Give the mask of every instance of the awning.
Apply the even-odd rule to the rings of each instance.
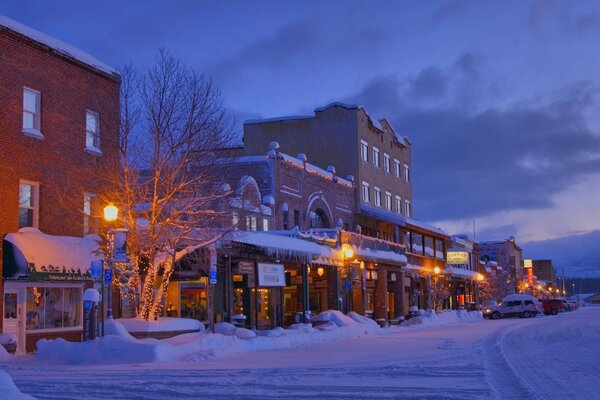
[[[476,280],[477,278],[478,273],[476,272],[460,268],[447,267],[444,271],[447,274],[453,277],[468,279],[472,280]]]
[[[45,234],[35,228],[22,228],[18,232],[6,234],[3,241],[3,277],[7,279],[26,278],[33,280],[58,280],[62,281],[85,280],[91,280],[90,270],[91,262],[101,260],[103,256],[95,253],[99,250],[97,241],[90,238],[59,236]]]

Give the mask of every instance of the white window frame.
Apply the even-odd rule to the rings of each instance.
[[[394,163],[395,173],[396,178],[400,178],[401,177],[401,173],[400,162],[398,159],[394,159]]]
[[[264,231],[268,231],[269,229],[269,222],[268,218],[263,217],[262,220],[262,230]]]
[[[362,140],[361,141],[361,157],[362,161],[368,162],[368,144],[366,141]]]
[[[405,216],[409,217],[410,219],[411,215],[411,205],[409,200],[405,200]]]
[[[94,226],[94,222],[92,214],[93,204],[94,198],[95,200],[97,196],[93,193],[86,192],[84,195],[84,199],[83,212],[84,216],[83,227],[83,234],[85,235],[89,234],[98,233]],[[89,203],[89,209],[86,207]]]
[[[27,87],[23,87],[23,96],[22,100],[23,104],[22,113],[23,118],[22,125],[22,133],[30,137],[38,139],[43,139],[44,137],[41,131],[41,92],[37,90]],[[25,93],[27,92],[36,95],[36,108],[35,112],[30,111],[25,109]],[[33,115],[33,128],[26,128],[24,125],[24,118],[26,113]]]
[[[364,203],[370,203],[369,183],[363,181],[361,185],[362,191],[362,199]]]
[[[410,181],[410,172],[409,167],[405,162],[404,167],[404,179],[406,183],[409,183]]]
[[[401,214],[402,214],[402,200],[401,196],[395,196],[396,204],[396,213]]]
[[[373,164],[376,168],[380,168],[380,161],[379,156],[380,152],[378,148],[374,146],[372,148],[373,160]]]
[[[19,183],[19,204],[18,202],[19,212],[22,208],[24,209],[33,210],[32,223],[32,227],[38,228],[39,224],[39,208],[40,186],[39,182],[30,181],[26,180],[20,180]],[[24,207],[20,205],[21,189],[21,185],[26,185],[31,186],[32,190],[31,194],[33,198],[32,200],[33,206],[28,206]],[[20,220],[19,222],[19,228],[23,228],[20,225]],[[20,214],[18,218],[20,219]]]
[[[390,173],[390,163],[391,159],[389,155],[386,153],[384,153],[384,169],[386,173]]]
[[[375,206],[380,207],[381,207],[382,203],[381,193],[381,189],[378,187],[374,187],[374,198]]]
[[[94,154],[101,155],[102,153],[100,147],[101,146],[100,139],[100,120],[99,113],[91,110],[86,110],[85,116],[86,134],[85,138],[86,144],[85,150],[89,152]],[[88,125],[88,119],[89,115],[95,117],[96,125],[96,132],[93,132]],[[91,139],[91,144],[89,143]]]
[[[385,194],[385,204],[387,212],[392,210],[392,195],[390,192],[386,191]]]

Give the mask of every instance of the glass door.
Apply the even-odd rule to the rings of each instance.
[[[12,335],[16,342],[16,353],[25,353],[25,348],[23,316],[23,308],[22,293],[20,294],[18,289],[5,288],[4,298],[3,321],[3,332]]]

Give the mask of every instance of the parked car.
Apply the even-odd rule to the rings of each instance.
[[[532,300],[527,300],[528,304],[526,304],[526,300],[508,300],[499,304],[498,306],[484,308],[483,313],[483,318],[496,319],[510,317],[515,317],[528,318],[536,315],[537,311]]]
[[[568,301],[570,310],[573,311],[577,309],[578,307],[578,306],[577,302],[574,301],[569,299]]]
[[[564,298],[560,297],[562,298],[557,298],[557,300],[560,300],[563,305],[564,309],[563,311],[572,311],[571,308],[570,301],[565,298]]]
[[[558,299],[543,299],[542,301],[541,299],[544,314],[547,315],[556,315],[560,312],[562,312],[566,311],[565,307],[562,301]]]
[[[542,305],[537,298],[533,296],[528,294],[521,293],[519,294],[509,294],[504,298],[503,302],[520,300],[524,302],[533,316],[537,315],[537,314],[542,312]]]

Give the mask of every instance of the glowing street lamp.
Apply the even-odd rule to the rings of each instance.
[[[117,220],[118,216],[118,209],[113,203],[109,203],[104,209],[104,219],[108,222],[113,222]]]
[[[435,266],[433,270],[434,272],[434,274],[439,275],[441,270],[440,269],[438,266]]]

